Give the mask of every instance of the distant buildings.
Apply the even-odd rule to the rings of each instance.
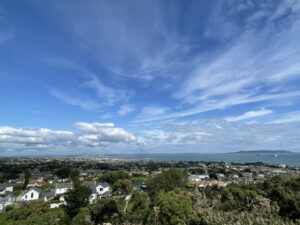
[[[188,177],[189,181],[193,182],[197,182],[203,180],[209,179],[209,175],[205,174],[200,174],[202,175],[191,175]]]

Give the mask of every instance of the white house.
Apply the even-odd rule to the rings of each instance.
[[[189,181],[196,182],[203,180],[209,179],[209,175],[205,174],[200,174],[202,175],[191,175],[188,177]]]
[[[5,208],[7,206],[14,204],[15,198],[14,194],[11,192],[6,192],[5,196],[0,196],[0,212],[2,212]]]
[[[108,194],[110,191],[110,185],[106,182],[102,182],[102,183],[96,186],[96,191],[98,194],[98,195],[102,196]]]
[[[90,182],[89,182],[84,185],[90,189],[91,189],[92,193],[89,199],[90,204],[94,203],[98,197],[105,197],[109,196],[110,192],[110,187],[108,183],[106,182],[102,182],[104,183],[97,184]]]
[[[13,185],[11,184],[1,183],[0,186],[0,195],[3,195],[7,192],[13,192]]]
[[[40,195],[40,193],[36,188],[32,187],[22,193],[20,196],[20,200],[23,201],[27,201],[38,200]]]
[[[72,189],[72,184],[70,183],[57,183],[55,189],[55,195],[60,195],[65,193],[70,189]]]

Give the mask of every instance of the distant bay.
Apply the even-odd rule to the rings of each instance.
[[[232,154],[224,153],[178,153],[176,154],[123,154],[105,155],[105,157],[118,159],[138,161],[140,160],[145,161],[207,161],[205,162],[211,161],[233,163],[249,163],[260,162],[270,164],[284,164],[292,166],[300,166],[300,153],[286,153],[272,154],[268,153],[264,154],[244,153],[230,153]]]

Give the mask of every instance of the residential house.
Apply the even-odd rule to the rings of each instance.
[[[217,176],[218,180],[223,180],[227,177],[222,173],[218,173]]]
[[[205,174],[201,174],[199,175],[191,175],[188,177],[189,181],[193,182],[197,182],[201,180],[205,180],[209,179],[209,175]]]
[[[5,195],[0,196],[0,212],[4,211],[5,207],[10,205],[14,204],[15,199],[16,199],[13,193],[11,192],[6,192]]]
[[[8,183],[1,183],[0,186],[0,195],[3,195],[7,192],[13,192],[13,185]]]
[[[40,187],[42,183],[42,181],[38,179],[32,179],[34,178],[30,179],[29,180],[27,187]]]
[[[132,182],[131,185],[132,188],[135,189],[145,190],[147,187],[147,185],[143,182]]]
[[[64,194],[70,189],[72,189],[72,183],[57,183],[55,187],[55,195],[59,195]]]
[[[55,196],[55,191],[53,188],[52,190],[46,191],[40,193],[39,199],[45,202],[46,202],[53,199]]]
[[[212,187],[214,186],[219,187],[223,187],[227,186],[227,183],[221,180],[202,180],[198,182],[197,183],[198,187],[202,187],[203,188],[208,187]]]
[[[100,183],[100,184],[96,186],[96,191],[100,197],[102,197],[107,196],[110,192],[110,186],[107,182],[104,182]]]
[[[40,191],[34,187],[30,187],[30,188],[21,193],[21,195],[19,197],[20,201],[27,201],[38,200],[40,196]]]
[[[98,196],[97,187],[98,186],[94,183],[85,183],[85,186],[91,189],[92,193],[89,199],[89,203],[91,204],[95,202]]]

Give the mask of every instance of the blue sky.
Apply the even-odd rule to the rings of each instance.
[[[0,155],[63,154],[191,152],[224,152],[241,150],[274,149],[300,151],[300,2],[296,0],[256,0],[175,1],[159,0],[155,1],[79,0],[70,1],[0,0]]]

